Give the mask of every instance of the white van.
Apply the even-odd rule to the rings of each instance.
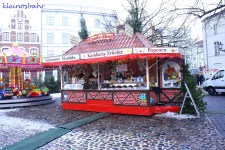
[[[217,71],[216,72],[211,78],[205,81],[204,86],[204,90],[208,92],[209,95],[214,95],[216,93],[225,93],[225,68],[222,68]]]

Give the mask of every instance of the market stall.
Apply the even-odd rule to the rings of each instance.
[[[164,47],[157,48],[142,35],[137,33],[132,37],[122,34],[114,35],[114,33],[104,33],[89,37],[87,40],[81,42],[77,45],[67,51],[65,55],[52,57],[44,57],[42,60],[44,66],[61,66],[62,100],[62,108],[70,110],[80,110],[102,112],[106,112],[126,114],[149,115],[156,113],[160,113],[168,111],[175,112],[179,111],[179,101],[178,99],[182,94],[180,90],[180,82],[182,78],[180,71],[181,65],[183,62],[183,56],[178,48]]]

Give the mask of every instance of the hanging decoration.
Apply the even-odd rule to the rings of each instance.
[[[20,67],[16,67],[16,71],[15,69],[16,75],[16,76],[15,80],[16,78],[15,83],[16,81],[15,85],[16,83],[16,87],[20,88],[22,84],[21,82],[22,78],[22,69]]]
[[[20,63],[20,57],[16,55],[14,56],[9,56],[9,63]]]
[[[38,60],[39,59],[35,56],[30,56],[28,59],[28,63],[31,64],[36,64]]]
[[[91,67],[93,71],[92,70],[92,75],[96,78],[98,74],[98,64],[96,62],[95,64],[91,64]]]
[[[3,80],[4,79],[0,78],[0,90],[3,90],[4,89],[4,85]]]
[[[11,87],[15,87],[15,67],[11,67],[10,69],[9,78],[9,84]]]
[[[145,72],[145,63],[144,59],[137,59],[137,63],[140,71],[143,73]]]

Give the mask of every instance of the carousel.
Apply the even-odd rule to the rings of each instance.
[[[43,70],[41,59],[36,56],[34,56],[26,51],[19,48],[18,44],[14,43],[12,47],[4,52],[0,54],[0,70],[1,76],[0,83],[1,81],[0,90],[0,99],[8,99],[13,97],[14,95],[18,98],[36,97],[40,97],[45,95],[49,95],[49,91],[46,87],[42,88],[37,88],[37,87],[30,78],[29,73],[34,72],[38,77],[38,72]],[[28,76],[25,74],[28,73]]]
[[[134,34],[132,37],[125,34],[104,33],[91,36],[86,40],[81,41],[80,43],[69,50],[63,56],[47,57],[43,57],[42,62],[43,66],[60,66],[62,74],[61,76],[62,108],[66,110],[78,110],[126,114],[143,115],[148,115],[167,112],[168,111],[175,112],[179,112],[181,103],[180,98],[183,94],[180,89],[181,85],[182,75],[180,70],[183,63],[183,53],[179,48],[173,47],[156,47],[145,37],[139,33]]]

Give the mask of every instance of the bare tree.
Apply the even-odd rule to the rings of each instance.
[[[115,32],[115,30],[118,24],[119,24],[119,20],[117,14],[117,12],[113,10],[111,14],[110,15],[108,14],[104,14],[106,13],[102,12],[103,21],[101,21],[101,23],[104,27],[106,32]]]
[[[177,11],[170,11],[173,7],[174,2],[172,4],[170,0],[162,0],[160,6],[155,10],[151,10],[146,8],[147,2],[151,2],[150,1],[144,0],[127,0],[127,5],[123,7],[126,9],[129,14],[126,20],[127,23],[134,29],[134,33],[139,32],[147,36],[148,39],[153,43],[158,46],[174,46],[187,47],[193,44],[195,40],[191,40],[191,36],[187,36],[188,32],[190,33],[191,22],[193,22],[193,21],[190,14],[184,17],[176,12]],[[177,20],[180,19],[179,26],[173,27],[174,24],[177,24]]]
[[[212,3],[206,3],[206,0],[204,4],[203,0],[195,0],[194,5],[188,6],[180,6],[176,3],[177,1],[174,4],[174,9],[171,10],[173,11],[177,11],[175,12],[181,15],[185,14],[189,14],[197,17],[201,19],[203,19],[208,16],[222,11],[225,7],[225,4],[222,2],[225,0],[216,0]]]

